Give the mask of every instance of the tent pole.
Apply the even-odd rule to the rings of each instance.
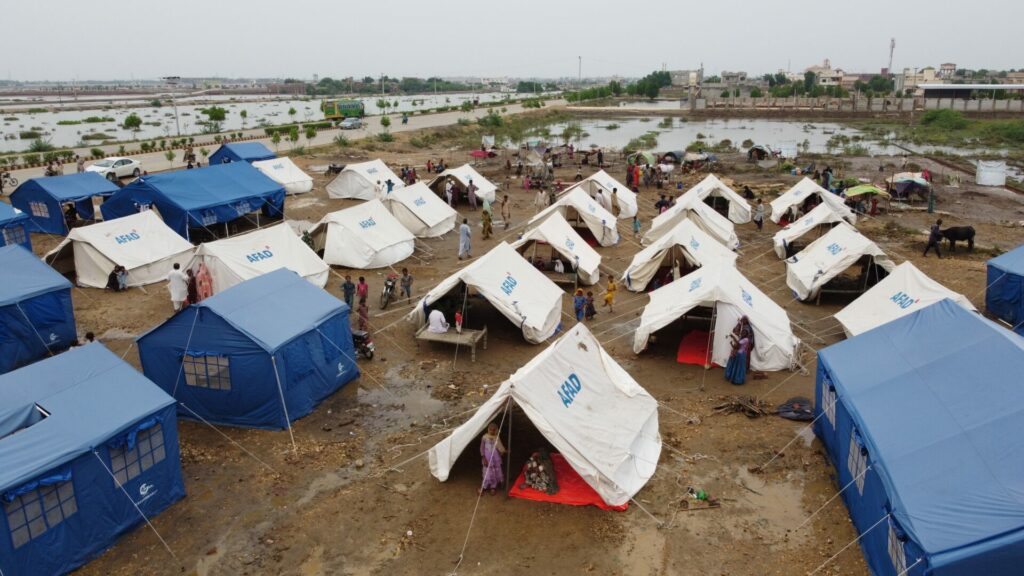
[[[705,361],[700,390],[704,392],[705,386],[705,381],[707,372],[710,368],[710,360],[714,334],[716,317],[717,315],[717,300],[712,308],[711,326],[709,328],[709,335]]]
[[[231,236],[230,235],[230,234],[227,222],[224,222],[224,226],[226,238]]]
[[[508,496],[511,490],[510,483],[510,468],[511,460],[512,438],[512,415],[510,411],[511,409],[511,397],[507,401],[508,405],[506,409],[509,410],[509,425],[507,437],[508,439],[508,444],[506,451],[507,458],[506,459],[506,495]]]
[[[260,227],[260,211],[257,211],[256,213],[256,217],[257,229],[261,228]]]
[[[283,409],[292,445],[293,445],[293,451],[297,452],[297,446],[295,442],[293,431],[290,418],[288,414],[287,408],[276,361],[276,356],[272,354],[271,357],[273,367]]]

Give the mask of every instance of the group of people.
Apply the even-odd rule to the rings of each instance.
[[[191,304],[195,304],[213,295],[213,282],[211,273],[204,263],[200,263],[195,272],[190,268],[182,271],[180,263],[174,263],[172,269],[167,278],[168,286],[173,307],[175,314]],[[125,283],[128,275],[125,271]],[[111,281],[108,277],[108,288]],[[120,280],[117,281],[120,286]]]
[[[437,163],[434,163],[432,159],[428,159],[426,163],[426,170],[428,174],[432,173],[439,174],[443,172],[447,169],[445,163],[443,159],[438,159]]]
[[[577,321],[591,321],[597,314],[593,291],[584,292],[583,288],[578,288],[575,293],[573,299],[573,305],[575,314]],[[607,278],[607,283],[604,294],[602,308],[608,308],[610,313],[614,313],[614,303],[618,288],[617,284],[613,276],[610,273]]]

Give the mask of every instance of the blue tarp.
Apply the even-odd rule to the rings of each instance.
[[[173,399],[98,342],[94,342],[0,377],[0,500],[5,513],[0,516],[0,570],[5,574],[62,574],[74,570],[115,543],[117,537],[144,521],[128,497],[150,518],[184,496]],[[110,474],[115,473],[121,480],[120,486]]]
[[[288,270],[283,268],[239,284],[188,308],[138,339],[142,367],[146,375],[183,404],[179,409],[180,417],[195,418],[194,412],[209,421],[230,425],[279,429],[312,411],[318,403],[358,375],[346,304]]]
[[[267,216],[282,216],[284,208],[284,188],[247,163],[239,162],[223,165],[212,165],[204,168],[171,172],[143,177],[126,186],[101,206],[104,218],[108,220],[137,213],[142,206],[156,206],[166,224],[183,237],[189,239],[189,228],[209,226],[233,220],[246,214],[260,210]]]
[[[31,240],[28,227],[29,219],[28,214],[5,203],[0,202],[0,246],[19,244],[25,247],[26,249],[31,250]]]
[[[1008,323],[1019,334],[1024,335],[1024,244],[1011,251],[988,261],[987,266],[987,272],[986,307],[989,312]]]
[[[276,158],[276,155],[267,148],[264,144],[257,142],[242,142],[240,143],[230,143],[221,145],[209,158],[209,164],[212,165],[233,162],[242,162],[253,163],[251,162]]]
[[[34,178],[22,183],[11,195],[11,204],[30,216],[32,224],[30,231],[64,235],[68,232],[63,213],[64,205],[68,203],[74,203],[80,219],[87,220],[95,220],[92,197],[111,195],[119,190],[118,186],[93,171],[58,176]]]
[[[1024,339],[946,299],[819,352],[816,413],[815,431],[822,440],[836,468],[838,486],[850,485],[842,494],[857,530],[865,536],[859,541],[874,575],[896,575],[921,560],[907,575],[1018,575],[1024,562],[1024,385]],[[890,512],[890,518],[871,528]]]
[[[71,283],[32,253],[19,245],[0,247],[0,268],[3,272],[0,284],[0,374],[65,349],[75,343],[77,335],[71,298]]]

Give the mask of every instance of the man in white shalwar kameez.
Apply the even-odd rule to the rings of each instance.
[[[180,311],[184,302],[187,298],[188,286],[188,278],[180,269],[180,263],[174,263],[172,271],[167,275],[168,287],[175,312]]]
[[[446,333],[448,330],[450,325],[445,319],[443,312],[437,309],[433,309],[428,316],[428,324],[427,331],[433,333]]]

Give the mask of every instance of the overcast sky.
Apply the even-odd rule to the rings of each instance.
[[[132,0],[4,0],[0,74],[15,80],[143,78],[166,76],[290,77],[403,76],[576,76],[578,56],[582,56],[583,76],[641,76],[666,64],[669,69],[695,68],[703,63],[708,74],[733,69],[759,74],[788,67],[797,72],[826,58],[848,72],[873,72],[888,64],[890,37],[897,38],[893,69],[953,62],[962,68],[1024,68],[1024,3],[1017,0],[974,0],[955,3],[944,0],[764,0],[637,2],[622,0],[517,0],[502,3],[484,0],[385,1],[319,0]]]

